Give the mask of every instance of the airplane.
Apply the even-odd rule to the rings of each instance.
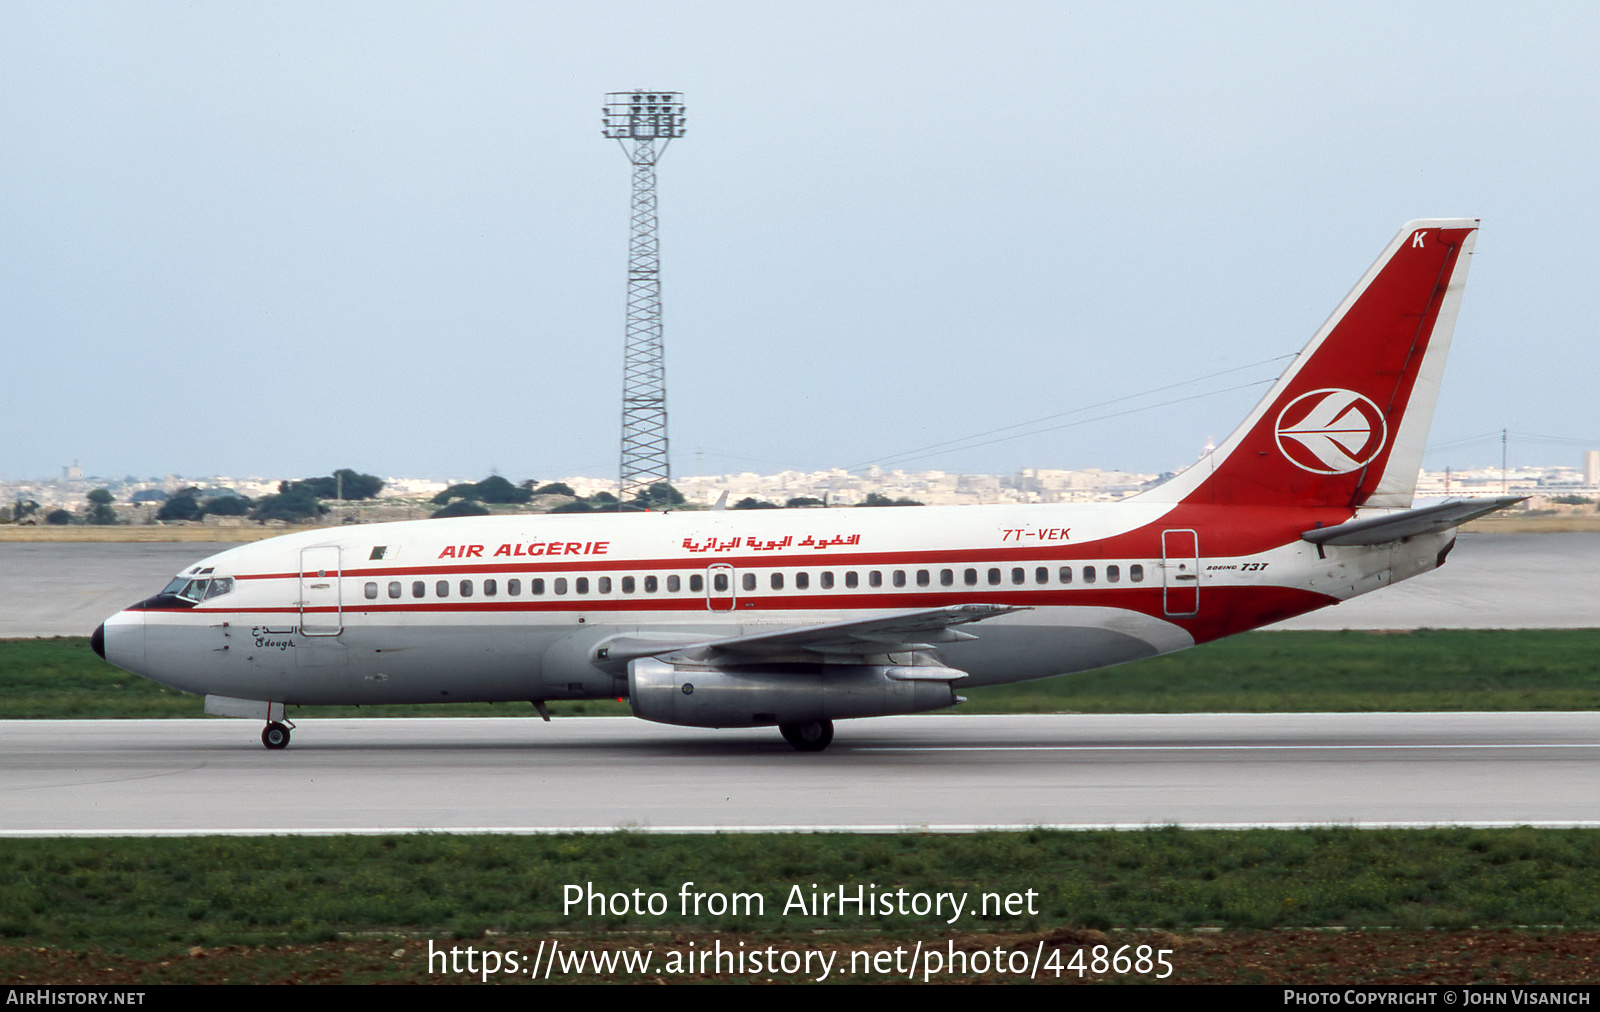
[[[704,728],[774,726],[798,751],[826,749],[838,719],[931,711],[959,704],[963,688],[1065,675],[1175,651],[1310,612],[1438,568],[1454,546],[1457,525],[1520,501],[1512,496],[1413,507],[1416,483],[1479,220],[1426,218],[1405,225],[1236,431],[1220,447],[1164,483],[1118,502],[869,509],[722,510],[432,519],[307,531],[231,548],[189,566],[158,593],[110,617],[92,634],[93,649],[114,665],[178,690],[204,695],[206,713],[262,720],[265,747],[284,749],[292,729],[287,706],[526,700],[548,721],[547,701],[624,698],[643,720]]]

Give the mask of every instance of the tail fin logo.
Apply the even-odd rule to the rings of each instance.
[[[1278,448],[1290,462],[1306,471],[1322,474],[1343,474],[1359,469],[1374,459],[1386,444],[1387,426],[1382,413],[1374,402],[1361,394],[1345,389],[1320,389],[1301,395],[1284,408],[1277,420],[1275,431]]]

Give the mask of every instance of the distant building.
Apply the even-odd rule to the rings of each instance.
[[[1585,452],[1583,468],[1584,474],[1584,485],[1590,488],[1600,486],[1600,450],[1590,450]]]

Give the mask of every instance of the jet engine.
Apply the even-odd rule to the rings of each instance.
[[[700,727],[740,727],[808,724],[842,718],[913,713],[949,707],[959,702],[951,683],[967,676],[963,671],[939,665],[781,664],[751,664],[739,667],[677,665],[653,658],[631,660],[628,666],[629,699],[634,715],[655,722]]]

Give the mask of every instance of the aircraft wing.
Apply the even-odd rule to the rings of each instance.
[[[1525,497],[1506,496],[1487,499],[1457,500],[1382,516],[1350,521],[1336,526],[1313,529],[1302,533],[1301,538],[1310,543],[1325,546],[1372,546],[1420,535],[1440,532],[1522,501]]]
[[[798,654],[868,655],[928,649],[934,645],[978,638],[953,627],[1028,608],[984,604],[969,604],[901,613],[867,619],[829,623],[730,637],[685,642],[681,639],[630,636],[607,642],[603,659],[617,663],[654,655],[706,661],[718,654],[732,654],[751,659],[770,659]]]

